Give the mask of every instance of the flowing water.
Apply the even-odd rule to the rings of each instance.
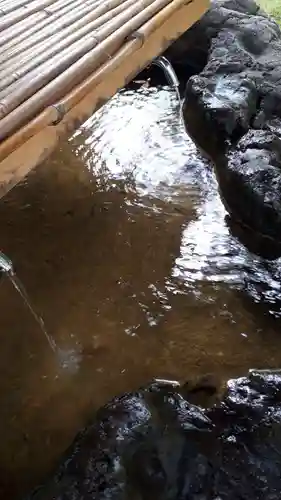
[[[44,318],[46,329],[59,349],[50,349],[34,318],[8,279],[2,275],[0,291],[1,315],[0,384],[1,402],[0,423],[1,441],[0,464],[0,497],[14,500],[39,482],[52,468],[60,455],[96,408],[114,395],[137,387],[154,377],[183,380],[212,372],[220,381],[239,375],[251,368],[281,367],[281,321],[280,260],[268,261],[249,252],[231,232],[218,192],[216,180],[210,165],[200,154],[179,121],[178,102],[174,91],[167,87],[157,89],[144,86],[134,90],[127,90],[120,93],[56,151],[52,158],[44,163],[0,202],[1,248],[10,258],[31,299],[35,312]]]
[[[38,315],[31,303],[30,299],[22,283],[15,273],[7,273],[6,275],[13,285],[15,289],[20,295],[28,309],[38,325],[40,330],[46,338],[49,345],[55,354],[56,351],[56,346],[55,342],[52,338],[47,331],[44,321],[42,317]]]

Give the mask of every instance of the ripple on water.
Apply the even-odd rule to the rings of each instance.
[[[180,249],[170,275],[197,294],[202,284],[226,284],[250,294],[254,301],[267,303],[269,314],[279,317],[281,309],[281,293],[280,258],[271,263],[248,251],[231,233],[225,219],[226,212],[219,196],[217,182],[210,163],[201,155],[181,124],[178,115],[178,104],[176,96],[170,89],[147,88],[143,86],[138,93],[131,91],[122,92],[109,103],[106,108],[90,118],[74,136],[87,135],[80,152],[84,157],[91,172],[96,176],[110,181],[123,180],[126,190],[139,194],[138,203],[143,204],[143,198],[156,211],[155,199],[162,200],[166,205],[160,209],[165,210],[168,203],[186,213],[188,219],[183,224]],[[190,221],[190,210],[196,212]],[[268,305],[277,304],[273,309]],[[130,206],[131,200],[125,201]]]
[[[172,89],[145,88],[122,91],[79,129],[55,154],[9,194],[0,204],[1,246],[11,258],[36,311],[44,320],[59,349],[55,356],[8,282],[2,282],[0,293],[1,304],[0,327],[2,338],[0,357],[1,413],[0,496],[12,500],[40,480],[50,469],[95,408],[117,393],[133,389],[153,378],[183,380],[211,372],[224,379],[244,374],[250,367],[281,367],[280,302],[280,259],[269,261],[249,252],[231,231],[219,196],[217,183],[211,165],[200,154],[180,123],[176,96]]]

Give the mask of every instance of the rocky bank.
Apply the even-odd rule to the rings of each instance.
[[[28,500],[88,500],[92,499],[129,500],[279,500],[281,488],[281,372],[264,372],[252,371],[248,376],[229,381],[225,395],[217,397],[217,403],[204,408],[193,401],[205,392],[205,401],[213,395],[215,387],[205,382],[192,387],[187,384],[181,387],[166,383],[155,383],[134,393],[129,393],[115,399],[98,411],[95,418],[78,436],[49,481],[30,496]]]
[[[186,127],[197,143],[214,161],[222,197],[228,211],[238,220],[258,233],[277,241],[281,242],[281,35],[279,26],[270,18],[251,0],[212,1],[210,9],[204,17],[186,33],[168,50],[167,55],[181,74],[194,74],[187,81],[183,110]]]

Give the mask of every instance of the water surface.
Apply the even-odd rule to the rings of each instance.
[[[55,356],[27,308],[7,279],[2,279],[0,286],[1,330],[0,372],[1,410],[0,496],[12,500],[19,498],[49,472],[80,427],[84,425],[95,409],[115,394],[133,389],[155,376],[183,380],[211,372],[221,380],[244,373],[250,368],[281,367],[280,294],[280,260],[269,262],[249,252],[229,230],[211,166],[200,154],[180,123],[176,96],[170,88],[154,89],[145,86],[136,91],[127,90],[120,93],[56,151],[54,155],[0,202],[1,249],[12,259],[18,275],[26,287],[38,314],[42,316],[60,351]],[[66,363],[60,363],[65,354]]]

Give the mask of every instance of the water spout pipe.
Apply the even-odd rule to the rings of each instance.
[[[180,124],[184,126],[184,130],[185,128],[184,119],[183,117],[182,106],[179,88],[180,84],[176,73],[170,61],[164,56],[159,56],[159,57],[152,61],[151,65],[153,65],[157,66],[163,70],[168,83],[170,85],[175,89],[177,96],[179,104],[180,122]]]
[[[13,264],[11,260],[2,252],[0,250],[0,271],[7,274],[14,274]]]
[[[161,56],[152,61],[151,65],[155,65],[162,69],[164,72],[167,79],[168,83],[177,89],[178,89],[180,84],[178,78],[174,69],[172,65],[168,59],[164,56]]]

